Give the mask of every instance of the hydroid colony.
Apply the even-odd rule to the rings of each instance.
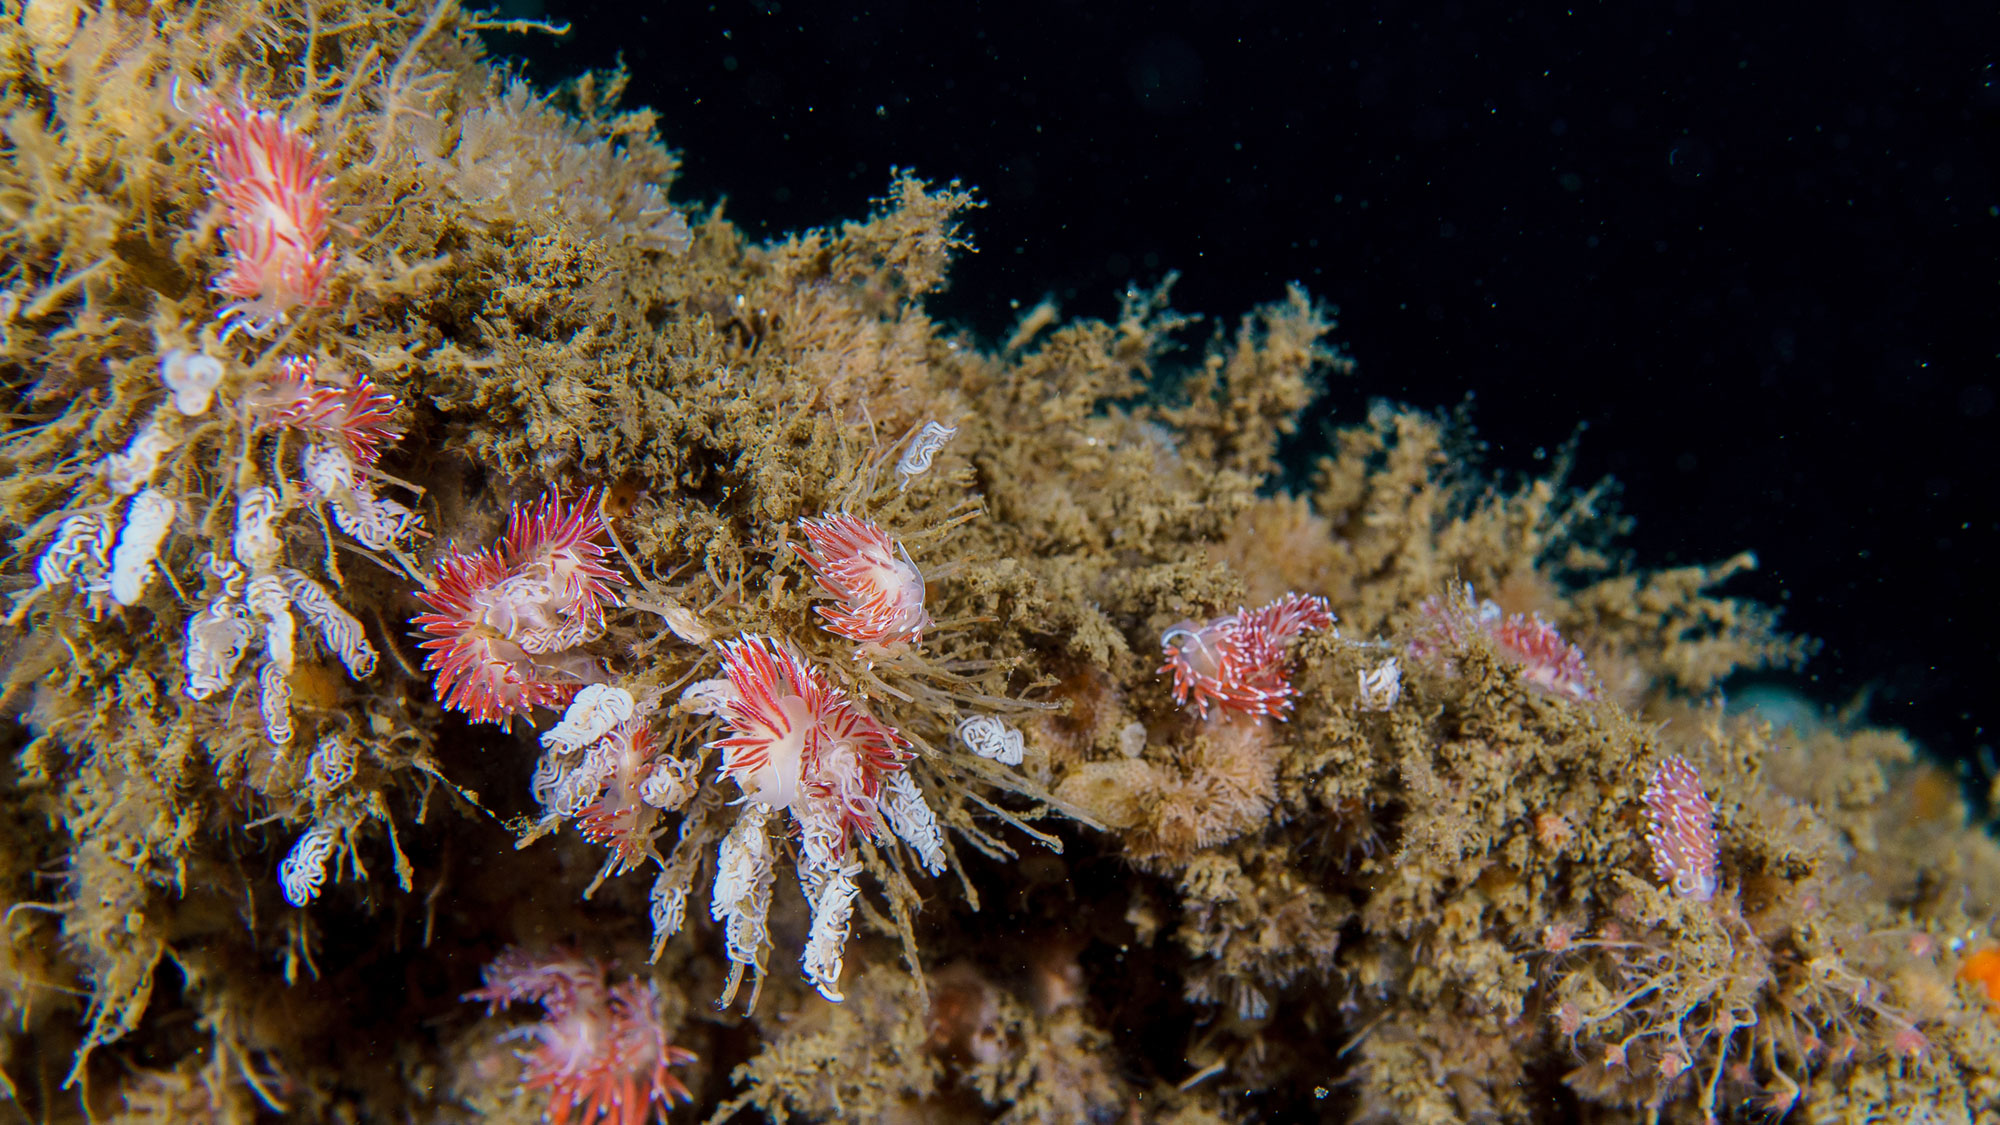
[[[1384,403],[1343,429],[1307,484],[1279,489],[1274,451],[1328,375],[1346,374],[1324,311],[1298,289],[1208,337],[1160,291],[1132,290],[1112,323],[1034,315],[996,352],[930,321],[972,193],[899,175],[868,219],[764,244],[668,201],[676,165],[649,110],[620,110],[618,73],[539,94],[482,58],[479,18],[452,5],[29,2],[0,27],[0,372],[14,400],[0,457],[0,512],[10,544],[0,966],[0,1091],[36,1120],[645,1120],[675,1115],[1044,1120],[1694,1120],[1788,1112],[1805,1120],[1978,1119],[1999,1109],[1989,926],[2000,866],[1951,783],[1888,731],[1782,732],[1720,712],[1713,691],[1731,671],[1802,658],[1765,610],[1711,592],[1742,565],[1632,572],[1612,556],[1598,492],[1483,483],[1445,420]]]

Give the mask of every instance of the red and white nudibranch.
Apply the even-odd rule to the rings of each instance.
[[[800,525],[812,547],[794,549],[813,571],[821,590],[839,604],[815,607],[833,633],[866,644],[882,644],[900,641],[920,643],[923,631],[934,624],[923,606],[925,591],[923,578],[905,550],[875,521],[843,513],[816,518],[801,518]]]
[[[225,336],[239,329],[263,337],[300,307],[325,307],[334,258],[328,234],[328,176],[311,142],[278,113],[208,98],[199,116],[209,143],[209,171],[213,186],[227,213],[226,244],[230,252],[229,268],[215,281],[214,288],[235,299],[217,314],[227,325]]]
[[[1487,623],[1487,632],[1501,652],[1520,666],[1522,679],[1533,687],[1575,700],[1586,701],[1597,699],[1596,680],[1581,650],[1564,639],[1556,629],[1538,615],[1516,614]]]
[[[432,637],[418,645],[429,652],[424,667],[436,673],[436,692],[440,702],[479,721],[507,725],[536,706],[557,707],[566,703],[597,671],[595,664],[580,655],[559,655],[603,634],[603,607],[618,604],[610,586],[626,580],[603,563],[607,548],[596,539],[607,533],[594,490],[586,491],[571,505],[554,489],[535,506],[515,509],[499,547],[467,553],[453,551],[435,561],[431,586],[415,593],[432,611],[412,620]]]
[[[604,563],[610,548],[596,540],[608,533],[596,490],[587,490],[574,504],[565,505],[559,490],[550,490],[537,505],[512,512],[503,544],[509,561],[518,574],[542,584],[548,595],[541,608],[557,617],[571,617],[587,622],[592,631],[602,630],[604,607],[619,604],[611,585],[626,583],[623,577]]]
[[[1186,707],[1191,697],[1198,714],[1206,718],[1210,706],[1244,715],[1283,717],[1296,693],[1290,684],[1285,663],[1285,642],[1306,632],[1331,626],[1335,620],[1324,598],[1293,593],[1257,610],[1244,610],[1200,624],[1188,621],[1168,629],[1161,640],[1167,663],[1158,671],[1174,673],[1173,695],[1177,704]]]
[[[399,440],[402,433],[389,423],[398,402],[395,396],[363,375],[344,382],[324,382],[317,380],[317,360],[307,357],[287,357],[281,361],[277,375],[249,395],[253,414],[269,425],[302,431],[322,440],[331,438],[343,442],[356,464],[372,465],[379,459],[381,447]]]
[[[635,716],[615,726],[587,750],[585,767],[602,780],[595,800],[577,813],[579,830],[586,839],[610,848],[614,854],[613,874],[621,874],[636,867],[645,857],[659,821],[659,810],[677,807],[693,795],[693,763],[676,760],[665,753],[645,716]]]
[[[481,971],[485,987],[466,994],[464,1000],[486,1002],[489,1013],[516,1002],[537,1003],[543,1010],[542,1020],[509,1033],[505,1038],[530,1040],[535,1048],[522,1054],[521,1086],[549,1093],[545,1120],[552,1125],[646,1125],[658,1112],[662,1119],[675,1100],[692,1101],[691,1092],[668,1068],[692,1063],[698,1056],[667,1041],[659,995],[654,983],[634,977],[608,987],[604,964],[563,950],[539,954],[509,948]]]
[[[779,809],[790,809],[801,825],[808,849],[822,858],[843,854],[850,831],[859,830],[878,837],[887,835],[877,807],[886,776],[903,769],[908,758],[899,735],[864,712],[789,646],[754,634],[724,644],[724,669],[734,693],[723,705],[729,733],[711,745],[722,753],[721,774],[737,780],[748,800]]]
[[[566,704],[582,684],[551,677],[513,637],[507,622],[495,623],[489,604],[511,571],[497,551],[486,550],[469,553],[450,553],[435,562],[431,587],[415,593],[433,611],[411,619],[431,637],[418,645],[428,652],[424,667],[435,673],[435,694],[445,707],[465,713],[475,722],[499,723],[506,730],[514,716],[529,713],[534,706],[554,708]]]
[[[1431,596],[1419,608],[1424,620],[1409,642],[1411,655],[1455,671],[1455,651],[1467,644],[1472,634],[1483,634],[1501,655],[1519,668],[1522,682],[1537,690],[1579,701],[1598,699],[1598,682],[1581,649],[1571,643],[1537,613],[1508,615],[1492,600],[1478,600],[1470,584],[1456,584],[1440,596]]]

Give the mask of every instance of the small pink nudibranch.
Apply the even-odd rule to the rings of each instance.
[[[332,382],[319,376],[318,361],[308,357],[287,357],[281,361],[276,376],[250,392],[249,401],[253,416],[266,425],[300,431],[317,440],[336,439],[344,444],[356,465],[373,465],[379,458],[382,446],[396,442],[402,435],[390,422],[398,401],[395,396],[363,375]]]
[[[1684,756],[1676,754],[1661,762],[1644,795],[1650,827],[1646,837],[1658,876],[1679,896],[1705,902],[1712,900],[1717,889],[1719,852],[1713,807],[1697,770]]]
[[[1210,706],[1248,716],[1284,716],[1296,693],[1290,683],[1286,666],[1285,644],[1303,633],[1331,626],[1335,620],[1324,598],[1293,593],[1257,610],[1243,610],[1199,624],[1188,620],[1166,631],[1161,641],[1167,663],[1158,671],[1174,673],[1173,693],[1177,704],[1186,707],[1191,699],[1198,714],[1206,718]]]
[[[692,1101],[691,1092],[669,1069],[696,1061],[694,1053],[669,1043],[663,1020],[661,998],[653,982],[634,977],[614,986],[608,984],[605,965],[564,950],[537,954],[509,948],[482,970],[483,988],[467,993],[462,999],[485,1002],[490,1013],[515,1003],[533,1003],[543,1008],[541,1020],[508,1033],[507,1040],[525,1040],[532,1048],[521,1051],[523,1088],[547,1091],[548,1105],[544,1119],[552,1125],[644,1125],[657,1114],[663,1119],[675,1101]]]
[[[614,727],[586,753],[586,765],[603,778],[596,799],[578,812],[579,830],[586,839],[610,848],[615,856],[615,869],[620,874],[640,864],[647,850],[658,814],[649,796],[649,782],[660,786],[678,786],[682,801],[691,790],[680,783],[685,774],[675,769],[676,764],[666,755],[646,720],[642,717],[628,720]]]
[[[229,333],[240,330],[266,336],[296,308],[324,306],[335,259],[328,236],[327,178],[324,165],[310,143],[288,120],[274,112],[208,97],[199,118],[209,142],[209,171],[215,192],[227,211],[226,244],[230,252],[229,269],[216,280],[214,288],[235,300],[218,312]]]
[[[795,549],[813,571],[821,590],[839,604],[815,607],[833,633],[866,644],[883,644],[900,641],[920,643],[923,631],[933,623],[924,606],[925,589],[922,576],[904,549],[876,522],[844,512],[819,518],[801,518],[800,525],[812,547]]]
[[[1598,695],[1595,678],[1581,650],[1563,638],[1556,629],[1538,615],[1516,614],[1488,622],[1487,633],[1502,653],[1519,665],[1523,680],[1532,686],[1550,693],[1581,701],[1595,700]]]
[[[1521,681],[1536,690],[1578,701],[1598,699],[1598,683],[1581,650],[1561,636],[1557,629],[1538,614],[1507,614],[1492,600],[1479,600],[1469,584],[1456,584],[1440,596],[1428,597],[1419,608],[1423,619],[1408,645],[1412,656],[1453,670],[1456,651],[1468,643],[1473,634],[1483,634],[1502,657],[1518,667]]]

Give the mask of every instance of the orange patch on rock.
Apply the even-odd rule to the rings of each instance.
[[[2000,948],[1989,947],[1975,952],[1966,957],[1960,966],[1957,974],[1960,979],[1975,982],[1983,986],[1990,1000],[2000,1004]]]

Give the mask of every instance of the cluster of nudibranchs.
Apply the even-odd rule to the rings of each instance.
[[[604,634],[604,612],[627,579],[605,563],[607,527],[593,491],[571,501],[554,492],[514,514],[500,542],[491,549],[449,552],[435,562],[429,587],[417,593],[430,610],[416,617],[440,701],[478,721],[505,724],[537,707],[564,709],[562,720],[547,732],[530,787],[550,823],[574,819],[586,837],[611,848],[610,872],[631,870],[650,852],[661,814],[683,806],[697,787],[696,764],[662,746],[650,722],[660,703],[608,682],[600,664],[581,649]],[[695,684],[683,694],[679,711],[721,719],[726,730],[706,747],[720,753],[719,777],[735,781],[745,798],[737,820],[720,845],[710,910],[724,926],[733,995],[746,970],[762,972],[777,851],[769,831],[776,814],[787,813],[799,843],[799,876],[814,919],[802,960],[806,975],[823,994],[835,1000],[861,864],[849,845],[856,832],[887,843],[900,837],[932,873],[942,872],[947,858],[939,826],[906,766],[913,755],[906,740],[783,639],[748,633],[720,644],[722,676]],[[800,521],[810,547],[798,552],[831,602],[817,608],[829,631],[856,643],[857,658],[918,644],[932,622],[924,607],[924,580],[905,550],[871,519],[839,514]],[[655,904],[655,927],[662,938],[678,930],[685,917],[684,889]]]
[[[861,864],[848,847],[857,832],[885,841],[899,837],[931,873],[942,873],[946,861],[940,826],[906,767],[912,755],[900,733],[875,717],[784,641],[748,634],[723,646],[726,682],[713,695],[728,732],[711,745],[722,753],[721,774],[738,782],[746,798],[742,813],[721,846],[710,911],[724,926],[731,967],[730,993],[747,970],[761,970],[775,859],[766,827],[775,812],[788,811],[800,841],[799,879],[813,919],[801,961],[806,975],[824,996],[835,1000]],[[818,607],[829,631],[857,643],[857,657],[900,644],[916,645],[932,622],[925,609],[923,578],[904,550],[874,521],[844,513],[800,521],[811,548],[798,551],[833,604]]]
[[[418,513],[378,493],[375,463],[383,447],[401,437],[391,421],[399,405],[392,393],[309,355],[235,354],[231,342],[270,336],[302,310],[326,306],[335,257],[329,231],[328,175],[311,142],[279,114],[200,93],[185,105],[175,104],[193,116],[207,144],[207,164],[228,261],[210,286],[229,301],[214,314],[219,333],[201,325],[184,326],[201,347],[168,349],[157,361],[163,397],[121,452],[104,457],[97,468],[102,489],[79,488],[81,502],[55,514],[54,535],[36,563],[37,583],[21,604],[63,588],[76,592],[94,617],[138,605],[164,569],[177,526],[199,538],[212,538],[204,477],[217,450],[233,488],[233,529],[226,546],[190,560],[209,586],[185,630],[184,693],[198,703],[234,699],[237,671],[247,653],[262,649],[256,675],[263,734],[282,756],[296,736],[290,681],[298,655],[299,616],[356,679],[371,675],[378,657],[359,623],[336,599],[337,570],[316,578],[285,558],[285,516],[303,509],[318,509],[365,551],[394,553],[422,528]],[[287,859],[286,897],[297,903],[316,893],[338,826],[315,824]],[[258,436],[279,431],[301,435],[305,442],[295,469],[257,464]],[[251,450],[250,463],[227,463]]]
[[[434,673],[436,697],[447,707],[504,729],[536,709],[563,709],[562,721],[539,737],[546,751],[535,767],[530,790],[545,810],[545,824],[575,819],[585,836],[612,849],[611,874],[629,870],[643,861],[661,813],[680,807],[695,790],[694,765],[665,753],[649,723],[650,707],[641,707],[628,690],[610,684],[601,664],[584,649],[605,634],[605,610],[621,604],[615,590],[629,581],[609,564],[601,496],[593,489],[568,498],[558,489],[513,512],[497,545],[480,550],[447,552],[434,561],[428,586],[415,594],[429,609],[412,620],[424,632],[425,668]]]
[[[627,580],[603,562],[608,549],[598,540],[606,533],[597,493],[588,490],[571,503],[557,489],[529,507],[515,509],[497,547],[471,552],[450,551],[435,562],[430,586],[416,594],[432,610],[413,619],[430,637],[419,646],[428,652],[425,667],[435,673],[439,701],[480,721],[509,726],[512,719],[537,707],[566,706],[584,684],[600,678],[594,660],[573,651],[603,635],[605,607],[619,604],[612,587]]]

